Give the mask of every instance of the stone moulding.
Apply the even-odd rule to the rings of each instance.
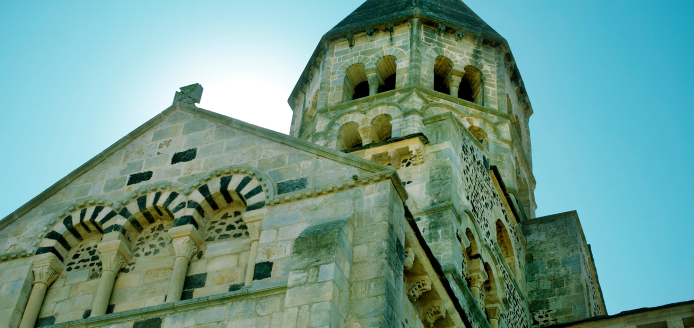
[[[376,182],[384,181],[390,179],[401,197],[405,200],[408,198],[407,194],[394,168],[392,171],[383,171],[364,177],[358,177],[357,180],[352,180],[339,184],[326,187],[316,188],[309,190],[304,190],[290,193],[277,196],[269,200],[267,204],[270,206],[321,196],[355,188],[360,185],[367,185]]]
[[[17,251],[8,253],[4,253],[0,254],[0,262],[8,261],[24,257],[29,257],[34,255],[33,252],[30,252],[26,250],[19,250],[21,251]]]
[[[254,298],[285,294],[287,289],[287,280],[285,278],[265,281],[262,283],[255,282],[251,288],[226,293],[187,300],[169,303],[132,310],[108,314],[101,316],[61,323],[51,326],[52,328],[67,327],[101,327],[138,319],[146,319],[168,314],[184,312],[231,302]]]

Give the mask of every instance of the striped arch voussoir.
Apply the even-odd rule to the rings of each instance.
[[[178,204],[172,211],[174,215],[174,226],[192,224],[197,227],[204,225],[204,217],[210,217],[218,210],[233,202],[232,194],[238,194],[246,204],[246,213],[261,209],[266,206],[266,201],[275,195],[275,187],[271,180],[261,172],[249,167],[231,166],[216,170],[198,181],[187,189],[190,193],[185,203]]]
[[[67,256],[71,248],[79,244],[86,236],[94,233],[103,234],[115,231],[119,231],[125,234],[124,226],[128,220],[119,215],[116,207],[112,201],[105,199],[88,199],[69,206],[58,215],[49,221],[49,225],[45,228],[44,233],[34,244],[37,248],[35,252],[36,255],[47,253],[52,253],[62,260]]]
[[[140,233],[144,227],[161,220],[173,220],[175,216],[173,212],[177,205],[185,202],[187,198],[184,194],[185,189],[182,185],[166,182],[141,187],[127,196],[125,200],[121,202],[124,206],[118,213],[127,220],[125,228],[128,231]]]

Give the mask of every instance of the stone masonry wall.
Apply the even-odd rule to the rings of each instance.
[[[590,302],[591,294],[595,294],[600,287],[592,278],[592,270],[585,271],[589,268],[581,263],[587,258],[593,257],[585,253],[587,250],[575,212],[568,212],[522,222],[523,232],[527,242],[526,257],[527,284],[530,309],[534,325],[542,326],[579,320],[599,314],[592,311]]]

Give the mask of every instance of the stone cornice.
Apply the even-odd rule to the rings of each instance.
[[[0,263],[3,262],[13,260],[20,258],[29,257],[34,255],[33,252],[29,252],[26,250],[22,250],[18,251],[0,254]]]
[[[269,206],[280,204],[321,196],[352,189],[361,185],[366,185],[390,179],[394,187],[404,203],[408,198],[407,192],[403,186],[399,176],[395,170],[391,167],[383,166],[390,169],[370,175],[362,177],[357,176],[348,181],[330,186],[318,188],[314,188],[309,190],[303,190],[276,196],[268,201]]]

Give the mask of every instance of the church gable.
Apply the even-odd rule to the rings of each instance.
[[[60,258],[68,256],[71,249],[93,233],[103,234],[107,231],[122,230],[124,235],[141,233],[142,229],[162,217],[169,217],[183,224],[197,224],[204,215],[234,202],[241,202],[251,211],[263,208],[268,200],[284,194],[327,187],[351,181],[354,176],[361,177],[389,169],[348,155],[331,151],[287,136],[197,108],[180,104],[171,107],[136,130],[59,182],[60,188],[52,187],[6,218],[0,228],[0,254],[25,250],[38,253],[52,252]],[[17,213],[28,207],[25,213]]]

